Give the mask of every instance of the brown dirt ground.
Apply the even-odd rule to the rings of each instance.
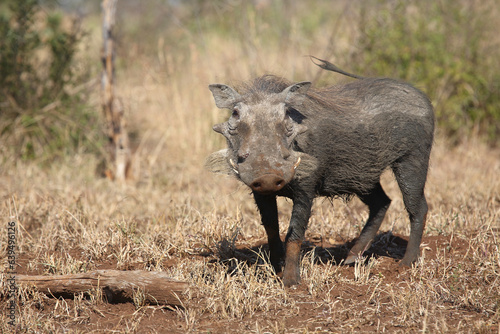
[[[358,305],[359,310],[350,308],[349,313],[344,313],[342,318],[332,318],[331,305],[327,305],[319,299],[311,296],[305,286],[301,285],[288,289],[288,295],[296,301],[297,308],[294,313],[277,311],[270,313],[259,312],[239,320],[213,320],[213,316],[207,315],[196,320],[196,331],[205,333],[246,332],[268,332],[269,328],[274,328],[271,332],[276,331],[290,333],[296,332],[298,328],[314,333],[339,332],[340,323],[348,321],[350,317],[363,317],[365,308],[376,307],[370,299],[371,290],[369,285],[357,284],[336,284],[331,292],[334,308],[341,308],[346,305]],[[137,332],[156,333],[184,333],[189,330],[184,320],[178,314],[167,307],[155,306],[146,306],[138,311],[132,303],[119,303],[113,304],[102,302],[92,307],[92,312],[85,311],[81,316],[81,322],[75,322],[72,329],[81,330],[83,325],[88,332],[104,332],[123,331],[127,329],[127,320],[138,312],[142,312],[142,317]],[[379,260],[371,275],[381,275],[385,284],[401,284],[410,280],[409,269],[400,267],[397,262],[403,255],[407,241],[402,237],[387,232],[379,235],[368,252]],[[437,252],[448,252],[447,257],[463,260],[469,250],[469,244],[466,239],[450,236],[428,236],[423,239],[425,260],[437,259]],[[340,262],[353,242],[332,244],[320,240],[308,239],[302,246],[304,252],[315,248],[316,266],[321,266],[328,261]],[[364,319],[358,319],[356,327],[349,332],[377,332],[382,323],[386,330],[393,332],[420,332],[420,328],[400,329],[395,322],[391,327],[392,312],[381,309],[376,318],[371,314]],[[454,326],[463,320],[472,322],[481,319],[482,315],[472,309],[450,309],[445,314],[447,326]],[[266,243],[257,241],[250,247],[240,244],[231,255],[233,260],[227,262],[229,271],[232,261],[254,261],[256,249],[268,247]],[[30,254],[20,254],[18,261],[19,267],[18,274],[42,274],[40,272],[26,270],[26,265],[30,260]],[[40,307],[39,312],[49,315],[59,303],[58,299],[49,298]],[[354,279],[354,268],[350,266],[339,266],[338,273],[348,279]],[[188,261],[218,261],[211,254],[191,256]],[[115,263],[111,261],[98,264],[97,269],[116,269]],[[163,264],[166,268],[176,266],[179,259],[173,258]],[[70,255],[76,258],[81,255],[81,251],[75,248]],[[194,305],[195,298],[185,304],[187,310]],[[391,299],[390,294],[380,296],[378,300]],[[138,268],[143,264],[130,264],[130,270]],[[492,334],[500,329],[491,327]],[[266,326],[267,330],[262,331],[261,326]]]

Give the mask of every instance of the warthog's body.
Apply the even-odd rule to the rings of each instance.
[[[232,173],[252,189],[268,236],[271,263],[279,274],[285,258],[283,281],[286,286],[299,283],[299,263],[300,247],[310,216],[313,199],[318,196],[344,196],[357,195],[370,209],[369,219],[345,263],[351,263],[366,250],[380,226],[390,202],[380,184],[380,175],[388,166],[392,169],[402,192],[405,205],[410,217],[411,225],[410,239],[402,263],[408,266],[417,259],[427,211],[424,189],[433,137],[434,117],[432,105],[425,95],[410,85],[390,79],[363,78],[348,84],[319,89],[311,88],[308,82],[293,84],[273,76],[264,76],[241,88],[239,93],[226,85],[210,85],[217,107],[233,109],[233,114],[227,122],[214,126],[214,130],[221,133],[227,138],[228,148],[211,155],[206,162],[211,170]],[[286,255],[279,233],[276,196],[285,196],[293,200],[293,209],[286,240]]]

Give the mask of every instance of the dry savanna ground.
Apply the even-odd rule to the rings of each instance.
[[[139,297],[132,303],[108,303],[99,290],[78,294],[71,298],[52,298],[29,288],[19,288],[16,301],[16,330],[23,333],[218,333],[238,331],[244,333],[346,333],[355,332],[500,333],[500,149],[489,147],[474,138],[466,138],[457,146],[452,146],[438,133],[432,155],[426,193],[430,209],[419,262],[413,268],[400,268],[397,262],[403,254],[409,232],[409,224],[398,188],[390,172],[383,175],[383,186],[393,201],[377,238],[366,254],[365,262],[351,267],[340,264],[367,217],[367,210],[356,198],[349,202],[317,198],[302,250],[302,282],[298,287],[284,288],[266,263],[266,237],[250,193],[246,187],[225,176],[213,175],[203,169],[204,158],[211,152],[224,147],[224,142],[210,127],[227,117],[227,112],[216,109],[206,85],[212,83],[234,83],[258,73],[273,72],[298,81],[315,78],[317,69],[302,54],[320,55],[327,45],[315,40],[302,49],[299,41],[280,54],[268,49],[250,54],[238,46],[225,44],[222,37],[211,37],[202,51],[193,43],[189,55],[182,59],[160,49],[155,62],[140,59],[132,66],[119,69],[117,92],[124,102],[129,130],[135,133],[135,180],[121,185],[99,176],[96,170],[100,162],[98,157],[84,153],[63,157],[48,166],[2,157],[0,169],[0,239],[1,243],[0,332],[14,330],[8,323],[7,244],[9,220],[16,222],[16,270],[18,274],[59,275],[103,269],[162,271],[189,284],[180,308],[144,304]],[[291,202],[280,198],[280,223],[283,238],[290,218]],[[90,101],[99,110],[98,94]],[[334,83],[336,76],[332,74],[322,78]]]
[[[20,332],[152,332],[226,332],[233,331],[265,333],[378,332],[452,332],[497,333],[500,321],[500,180],[500,152],[473,142],[451,149],[438,140],[433,154],[431,170],[426,191],[430,205],[426,233],[423,240],[421,261],[411,269],[399,268],[396,261],[404,250],[409,227],[398,189],[390,174],[384,176],[384,185],[394,200],[378,237],[371,248],[365,264],[348,267],[339,264],[352,240],[356,237],[367,215],[363,205],[356,200],[346,203],[342,201],[317,199],[303,248],[302,283],[296,288],[285,289],[262,259],[266,249],[265,234],[248,190],[232,180],[207,174],[199,163],[175,161],[166,154],[151,170],[150,178],[135,185],[118,186],[108,180],[95,178],[92,157],[76,156],[47,170],[19,162],[4,168],[0,177],[2,196],[2,244],[7,240],[7,221],[17,221],[17,273],[52,275],[83,272],[95,269],[105,269],[165,271],[173,278],[189,282],[182,309],[135,303],[109,304],[98,291],[75,295],[73,299],[53,299],[28,288],[19,290],[17,325]],[[282,232],[286,230],[291,204],[282,200]],[[8,330],[5,293],[7,288],[3,279],[2,331]],[[6,257],[2,254],[2,267],[6,267]],[[155,159],[149,152],[144,159]]]

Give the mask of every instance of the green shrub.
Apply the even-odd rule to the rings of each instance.
[[[56,155],[71,152],[85,144],[88,148],[94,146],[89,136],[94,133],[91,129],[96,123],[94,112],[85,105],[85,91],[78,87],[86,79],[85,74],[76,74],[73,64],[78,45],[83,35],[76,23],[56,12],[42,10],[36,0],[9,0],[0,9],[0,82],[0,122],[1,150],[4,154],[8,151],[24,159],[43,159],[52,158]]]
[[[434,103],[439,128],[454,139],[473,133],[483,135],[494,143],[500,136],[500,67],[498,63],[499,52],[490,48],[489,39],[494,29],[490,24],[495,21],[491,5],[498,1],[485,1],[492,3],[480,5],[477,1],[467,0],[407,1],[400,0],[390,2],[380,1],[363,3],[359,25],[360,36],[357,42],[357,50],[353,56],[352,63],[357,65],[356,72],[361,73],[398,78],[411,82],[429,94]]]

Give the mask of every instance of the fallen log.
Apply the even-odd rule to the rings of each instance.
[[[143,301],[148,304],[163,305],[183,306],[182,299],[182,295],[186,290],[188,286],[187,282],[174,280],[169,277],[163,272],[153,272],[136,270],[132,271],[106,270],[98,270],[85,273],[64,275],[49,276],[35,275],[37,276],[23,275],[16,275],[16,282],[21,285],[30,286],[34,286],[37,290],[50,296],[54,296],[73,297],[75,293],[87,292],[92,289],[101,288],[106,297],[108,302],[114,303],[123,302],[132,302]]]

